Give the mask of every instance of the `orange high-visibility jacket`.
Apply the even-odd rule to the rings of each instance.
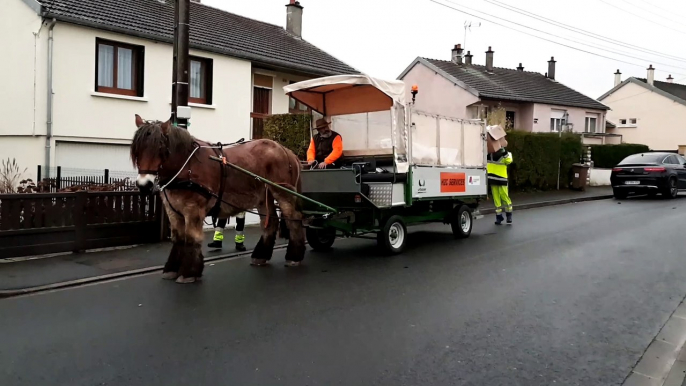
[[[331,153],[325,158],[324,162],[327,164],[331,164],[340,158],[343,152],[343,145],[341,136],[336,133],[332,145],[333,149]],[[309,147],[307,154],[307,161],[310,162],[314,161],[316,157],[316,151],[314,139],[311,139]]]

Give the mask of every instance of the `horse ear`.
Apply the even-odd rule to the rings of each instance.
[[[135,116],[135,122],[137,127],[140,128],[145,124],[145,122],[137,113]]]
[[[169,119],[168,121],[164,122],[161,126],[162,133],[165,135],[167,135],[171,126],[171,123]]]

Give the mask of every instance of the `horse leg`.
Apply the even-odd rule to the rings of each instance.
[[[261,217],[261,221],[262,234],[257,244],[252,253],[252,260],[251,265],[258,266],[262,266],[267,265],[273,254],[273,251],[276,239],[276,235],[279,223],[275,206],[273,203],[273,196],[270,194],[267,195],[268,211],[265,204],[261,203],[258,210]]]
[[[203,216],[198,213],[186,216],[185,227],[185,242],[183,246],[183,255],[181,260],[181,264],[178,277],[176,282],[184,284],[188,283],[192,283],[201,278],[204,267],[204,259],[201,244],[203,240],[203,231],[202,227],[203,221]]]
[[[182,256],[184,252],[184,243],[183,230],[185,226],[183,218],[172,211],[168,211],[168,216],[170,221],[172,246],[168,259],[163,269],[163,273],[162,278],[168,280],[174,280],[178,278],[181,265]]]
[[[279,204],[282,218],[284,219],[289,231],[289,240],[285,257],[286,265],[290,267],[299,266],[304,258],[306,250],[304,232],[302,224],[302,212],[297,207],[297,199],[283,192],[273,192]]]

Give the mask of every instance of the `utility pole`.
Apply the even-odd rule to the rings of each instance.
[[[190,12],[190,0],[175,0],[175,8],[173,60],[172,99],[172,106],[171,121],[179,127],[187,129],[190,116],[190,108],[188,107],[189,91],[189,34]]]

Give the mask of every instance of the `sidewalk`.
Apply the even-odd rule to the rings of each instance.
[[[67,254],[49,257],[38,257],[34,259],[10,260],[0,260],[0,298],[2,291],[17,290],[91,278],[106,275],[114,275],[125,272],[162,266],[166,261],[170,248],[170,242],[141,245],[101,251],[94,251],[78,254]],[[581,200],[608,198],[612,193],[610,188],[589,188],[584,192],[577,192],[568,190],[532,193],[516,193],[511,196],[516,210],[551,205],[556,205]],[[228,228],[225,232],[224,250],[210,252],[205,245],[212,240],[212,232],[205,232],[205,241],[203,245],[203,252],[206,258],[224,257],[235,253],[233,239],[234,231]],[[247,226],[245,230],[246,240],[246,247],[250,250],[254,247],[259,239],[261,231],[259,227]],[[481,212],[485,214],[493,213],[493,201],[487,201],[482,205]],[[277,245],[284,245],[287,240],[277,239]]]

